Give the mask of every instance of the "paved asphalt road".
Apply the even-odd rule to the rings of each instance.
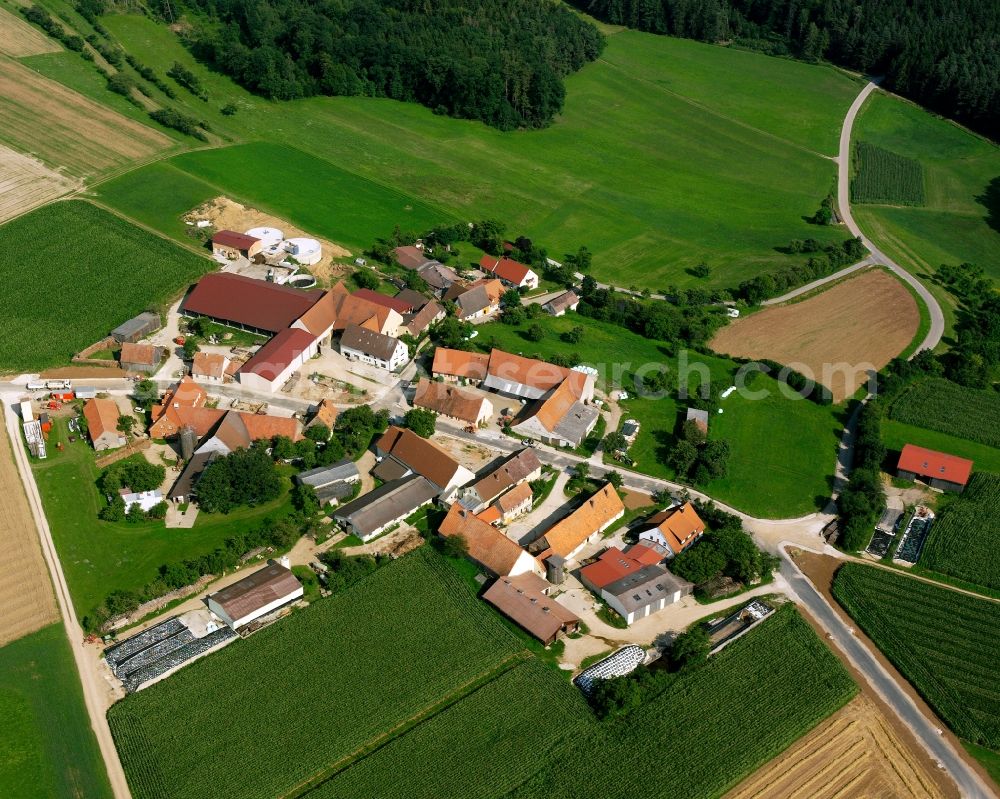
[[[862,242],[871,253],[875,263],[884,265],[912,287],[924,302],[930,313],[930,327],[923,341],[917,348],[915,352],[925,349],[933,349],[941,340],[944,330],[944,317],[940,305],[926,287],[916,278],[897,264],[884,253],[860,230],[853,217],[850,206],[850,169],[851,137],[853,125],[858,112],[868,97],[877,87],[876,82],[869,82],[859,94],[851,106],[845,118],[840,137],[838,161],[838,205],[841,217],[852,235],[861,238]]]
[[[937,728],[917,707],[913,701],[878,661],[865,645],[855,636],[841,618],[786,555],[782,560],[781,572],[800,602],[832,637],[832,642],[841,649],[877,692],[912,731],[917,739],[925,748],[948,772],[957,784],[962,795],[968,799],[994,799],[995,795],[986,784],[944,737],[937,732]]]

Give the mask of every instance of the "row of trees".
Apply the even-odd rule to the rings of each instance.
[[[735,298],[743,300],[752,305],[756,305],[769,298],[777,296],[814,280],[825,277],[846,266],[863,260],[869,254],[859,238],[844,240],[840,245],[832,244],[825,247],[804,264],[789,266],[777,271],[760,274],[749,280],[742,282],[735,291]],[[789,252],[815,252],[819,249],[814,239],[806,239],[805,241],[793,240],[785,249]]]
[[[952,117],[997,139],[1000,134],[1000,88],[995,77],[1000,73],[1000,5],[990,0],[781,0],[572,0],[573,4],[604,21],[648,31],[713,42],[724,41],[778,55],[789,55],[809,61],[824,59],[869,74],[886,76],[884,85],[939,112]]]
[[[282,551],[289,549],[301,536],[312,531],[312,520],[296,513],[275,520],[268,518],[255,527],[248,528],[230,538],[213,551],[198,557],[175,561],[161,565],[154,579],[138,590],[113,590],[102,603],[82,618],[84,629],[90,632],[100,632],[107,622],[117,617],[131,613],[144,603],[178,589],[191,585],[204,575],[221,575],[243,566],[242,555],[262,547]]]
[[[596,28],[561,4],[523,0],[446,0],[417,5],[407,0],[346,0],[334,4],[325,0],[188,0],[204,21],[189,35],[192,51],[252,91],[277,99],[290,99],[314,95],[364,95],[418,102],[442,114],[480,120],[501,129],[545,127],[562,108],[565,91],[561,79],[599,56],[605,42]]]

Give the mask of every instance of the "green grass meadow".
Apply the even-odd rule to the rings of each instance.
[[[85,708],[83,694],[70,647],[61,624],[55,624],[0,647],[0,713],[4,717],[0,729],[0,794],[6,799],[110,799],[112,792],[98,746]]]
[[[357,175],[300,150],[280,144],[257,142],[236,146],[185,153],[113,179],[100,187],[101,199],[124,213],[177,238],[186,228],[179,215],[213,197],[225,195],[294,222],[306,230],[358,250],[369,247],[377,238],[389,235],[397,222],[403,229],[421,231],[437,224],[455,222],[448,212],[436,209],[406,194]]]
[[[93,449],[79,437],[72,443],[68,441],[65,420],[56,420],[49,442],[49,458],[33,462],[33,471],[77,613],[81,617],[89,613],[114,589],[137,590],[155,579],[159,565],[210,552],[234,534],[269,515],[278,516],[291,511],[288,495],[256,508],[237,509],[227,515],[201,513],[192,529],[167,529],[162,521],[127,522],[113,523],[100,520],[97,515],[104,502],[95,485],[100,473],[95,465]],[[63,452],[55,449],[58,442],[64,442]]]
[[[219,149],[199,153],[182,168],[222,189],[287,216],[296,224],[354,247],[391,232],[395,224],[418,226],[419,214],[399,210],[399,203],[365,208],[370,193],[390,189],[408,205],[423,204],[463,219],[495,217],[544,244],[556,259],[585,243],[594,253],[594,275],[626,285],[733,285],[761,270],[797,262],[773,249],[794,238],[842,239],[842,231],[814,227],[804,222],[834,185],[835,168],[831,161],[842,117],[860,86],[834,69],[630,31],[614,33],[602,58],[568,79],[564,114],[547,130],[502,133],[477,123],[438,116],[417,105],[367,98],[316,98],[279,104],[256,98],[196,62],[167,28],[135,15],[111,15],[103,23],[125,47],[162,74],[176,59],[200,75],[211,96],[207,104],[179,94],[188,111],[208,120],[219,136],[288,144],[323,159],[338,173],[349,194],[361,199],[358,220],[345,212],[352,200],[296,179],[295,161],[284,150],[257,150],[252,161]],[[133,177],[154,195],[164,172],[148,167]],[[691,277],[685,270],[705,259],[714,270],[707,281]],[[115,204],[122,182],[100,188],[103,198]],[[235,117],[223,117],[218,110],[229,101],[239,106]],[[172,207],[163,219],[171,225],[186,208]],[[140,205],[122,198],[122,210],[131,213]]]
[[[942,263],[956,264],[970,262],[983,267],[994,280],[1000,281],[1000,190],[995,188],[991,200],[986,199],[990,182],[1000,177],[1000,148],[944,119],[938,118],[915,105],[877,92],[868,101],[859,114],[854,129],[855,137],[922,163],[926,198],[921,207],[856,206],[853,210],[861,228],[907,268],[912,268],[918,275],[931,273]]]
[[[0,268],[0,317],[3,321],[3,334],[0,338],[0,371],[35,370],[68,363],[74,353],[106,336],[115,327],[140,312],[163,305],[212,266],[209,258],[202,258],[85,201],[74,200],[47,205],[0,227],[0,235],[8,252],[17,253],[17,258],[6,258]]]
[[[830,481],[843,424],[838,418],[838,408],[786,397],[772,378],[759,374],[748,379],[748,387],[765,390],[769,396],[759,399],[742,398],[737,392],[720,402],[724,413],[711,416],[709,437],[729,440],[732,449],[728,476],[699,487],[719,500],[755,516],[770,518],[798,517],[824,507],[830,495]],[[491,343],[507,351],[543,359],[558,355],[580,354],[580,363],[599,369],[598,385],[605,390],[622,387],[633,397],[622,402],[623,417],[639,420],[642,429],[628,454],[638,462],[637,470],[655,477],[674,479],[673,470],[662,461],[673,445],[685,403],[675,400],[675,391],[663,398],[635,397],[635,373],[649,363],[669,367],[672,387],[679,385],[682,362],[678,356],[671,356],[663,343],[650,340],[617,326],[572,313],[558,318],[544,316],[518,327],[497,322],[481,326],[474,342],[485,348]],[[703,370],[720,390],[730,386],[739,365],[725,358],[687,351],[689,392],[697,391]],[[576,326],[585,328],[580,343],[565,344],[558,336]],[[537,322],[547,333],[540,342],[528,341],[524,332]]]

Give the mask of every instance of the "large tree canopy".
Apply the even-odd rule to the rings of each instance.
[[[377,96],[421,103],[440,113],[480,120],[502,129],[546,126],[561,109],[565,93],[561,79],[599,56],[604,40],[595,27],[559,3],[528,0],[312,0],[186,0],[202,20],[190,37],[195,54],[214,64],[250,90],[281,100],[320,94]]]
[[[602,20],[643,30],[712,42],[725,41],[775,54],[786,54],[809,60],[825,59],[872,75],[885,75],[885,86],[996,138],[1000,138],[1000,5],[994,0],[760,0],[570,0],[573,4]]]

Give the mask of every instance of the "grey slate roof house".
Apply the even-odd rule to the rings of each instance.
[[[404,364],[408,357],[408,349],[404,343],[393,337],[356,325],[350,325],[345,329],[340,342],[341,353],[347,358],[360,361],[392,371]]]
[[[318,467],[298,473],[293,479],[296,483],[308,485],[314,489],[321,504],[325,505],[334,501],[339,501],[350,495],[354,489],[354,483],[360,481],[360,473],[355,463],[349,459],[345,458],[333,464]]]

